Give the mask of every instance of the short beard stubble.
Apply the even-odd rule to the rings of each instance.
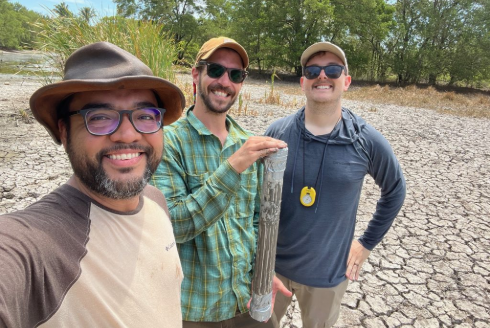
[[[213,90],[222,90],[230,94],[233,98],[225,107],[221,108],[216,108],[212,103],[208,95],[203,92],[202,85],[202,74],[206,73],[201,70],[199,73],[198,94],[201,98],[206,108],[211,112],[217,114],[222,114],[228,112],[230,108],[235,104],[236,98],[235,93],[231,90],[218,83],[208,85],[209,93]]]
[[[102,196],[115,200],[128,199],[140,195],[160,163],[160,159],[156,157],[154,149],[150,147],[144,147],[132,144],[119,145],[106,149],[101,150],[97,154],[94,162],[82,154],[77,153],[71,139],[69,128],[67,130],[67,144],[66,151],[70,160],[74,173],[84,185],[94,192]],[[111,151],[121,150],[128,149],[137,150],[145,153],[147,157],[147,163],[143,175],[139,178],[135,178],[128,181],[121,181],[113,180],[108,176],[103,167],[102,163],[103,155]],[[120,170],[121,173],[129,173],[132,169],[129,168]]]

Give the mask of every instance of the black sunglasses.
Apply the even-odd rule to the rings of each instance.
[[[248,75],[248,72],[244,70],[236,68],[228,68],[216,63],[214,63],[203,61],[199,61],[197,66],[207,66],[207,75],[214,79],[220,78],[226,72],[228,72],[228,76],[231,82],[236,83],[242,83]]]
[[[130,121],[137,132],[144,134],[149,134],[157,132],[163,125],[163,116],[166,110],[161,108],[144,108],[133,110],[123,110],[119,111],[105,108],[89,108],[67,113],[65,117],[69,117],[78,114],[82,115],[87,130],[90,134],[98,136],[109,135],[115,132],[121,124],[123,115],[128,114]]]
[[[315,79],[319,77],[321,73],[322,69],[324,71],[326,76],[331,79],[336,79],[340,77],[342,73],[345,69],[345,66],[341,65],[330,65],[326,66],[309,66],[303,67],[303,75],[308,79]]]

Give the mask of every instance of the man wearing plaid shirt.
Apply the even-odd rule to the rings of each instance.
[[[248,313],[247,304],[250,299],[252,272],[258,234],[258,224],[262,175],[261,165],[256,160],[287,146],[284,142],[268,137],[251,136],[249,132],[241,128],[227,113],[237,97],[247,74],[245,70],[249,62],[246,51],[232,39],[221,37],[210,40],[202,45],[192,71],[193,82],[197,87],[196,104],[189,108],[185,117],[165,128],[165,151],[163,160],[152,179],[152,183],[164,193],[167,199],[184,275],[182,286],[182,303],[183,327],[260,327],[266,325],[253,320]],[[287,296],[292,295],[278,279],[274,277],[273,296],[278,290]]]

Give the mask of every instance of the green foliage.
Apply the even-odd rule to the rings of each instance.
[[[99,18],[92,25],[88,21],[83,13],[79,16],[58,16],[41,20],[37,25],[41,30],[39,47],[48,53],[57,70],[53,74],[45,73],[46,84],[62,76],[66,59],[74,51],[82,46],[99,41],[108,41],[126,50],[139,58],[150,67],[155,75],[175,82],[175,75],[172,64],[176,57],[176,48],[172,40],[162,29],[162,24],[152,21],[143,21],[116,16]]]
[[[68,5],[64,2],[62,2],[60,3],[55,5],[53,11],[55,13],[60,17],[65,17],[65,18],[69,17],[73,17],[73,13],[68,9]]]
[[[310,45],[319,41],[331,41],[345,50],[349,63],[349,73],[353,78],[384,82],[395,79],[399,84],[428,83],[442,83],[472,85],[484,85],[490,78],[490,25],[489,20],[490,0],[361,0],[355,1],[332,0],[115,0],[119,14],[131,21],[159,22],[160,32],[166,40],[172,39],[179,63],[192,66],[196,54],[203,43],[212,37],[227,36],[236,40],[248,51],[251,68],[271,72],[276,69],[280,72],[302,73],[299,61],[302,52]],[[94,12],[85,7],[75,16],[63,2],[55,6],[56,17],[51,32],[66,28],[64,20],[84,21],[95,28],[102,20],[94,20]],[[0,31],[0,42],[16,34]],[[15,23],[9,23],[9,28],[15,29]],[[11,15],[0,21],[12,20]],[[5,4],[5,0],[0,0],[0,6]],[[3,40],[1,34],[8,34]],[[132,34],[128,28],[125,33]]]
[[[113,0],[117,5],[118,13],[125,17],[140,17],[146,20],[153,20],[162,23],[165,31],[171,34],[176,44],[179,45],[178,58],[182,60],[189,45],[197,35],[199,22],[196,16],[203,13],[198,1],[192,0],[170,0],[166,1],[156,0]]]
[[[6,0],[0,0],[0,47],[3,47],[12,49],[16,49],[24,47],[31,48],[34,44],[36,37],[35,31],[32,30],[30,23],[35,21],[42,17],[42,16],[35,12],[27,9],[23,6],[17,3],[12,4]]]
[[[85,22],[89,23],[93,20],[92,19],[96,17],[97,15],[94,9],[89,7],[84,7],[80,9],[79,13],[79,17],[85,21]]]
[[[490,27],[488,21],[489,0],[476,1],[468,0],[428,1],[422,0],[409,1],[405,0],[399,0],[396,4],[395,20],[397,24],[393,30],[392,36],[388,41],[388,47],[391,52],[390,60],[392,68],[400,84],[408,84],[422,82],[433,84],[450,76],[450,85],[460,81],[470,82],[489,78],[488,69],[490,62],[487,56],[490,44]]]

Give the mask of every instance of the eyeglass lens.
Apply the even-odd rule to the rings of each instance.
[[[304,74],[307,79],[314,79],[319,77],[321,73],[322,69],[324,71],[326,76],[331,79],[336,79],[340,77],[344,68],[344,66],[340,65],[329,65],[327,66],[306,66],[304,70]]]
[[[243,82],[246,76],[246,74],[244,70],[237,69],[231,68],[227,68],[219,64],[215,63],[207,63],[207,73],[209,77],[214,78],[220,78],[227,70],[230,81],[234,83],[239,83]]]
[[[88,110],[85,117],[86,126],[90,133],[97,135],[107,135],[112,133],[119,127],[121,120],[121,115],[127,112],[132,116],[130,120],[137,131],[141,133],[153,133],[159,130],[162,124],[162,113],[159,109],[153,108],[144,108],[131,111],[119,111],[107,109],[98,109]]]

